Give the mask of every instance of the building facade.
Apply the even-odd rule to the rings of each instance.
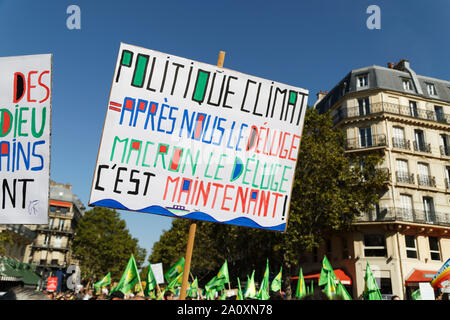
[[[346,152],[364,154],[377,152],[384,156],[383,166],[390,174],[387,193],[382,194],[374,212],[362,213],[354,225],[352,232],[332,235],[321,251],[329,257],[333,266],[344,269],[352,279],[351,289],[354,297],[360,296],[364,289],[364,278],[366,263],[370,264],[383,294],[387,297],[397,295],[404,299],[410,298],[410,294],[418,288],[420,282],[428,282],[450,255],[450,82],[418,75],[411,68],[407,59],[395,64],[389,63],[388,67],[372,66],[353,70],[340,81],[330,92],[320,93],[314,107],[321,113],[330,112],[335,126],[344,130],[346,137]]]
[[[71,185],[62,184],[50,181],[49,211],[48,224],[46,225],[28,226],[36,233],[36,237],[30,247],[25,258],[26,262],[30,263],[37,266],[36,271],[44,278],[51,276],[55,276],[62,273],[72,264],[79,264],[72,257],[71,246],[77,225],[84,213],[85,208],[79,199],[71,190]]]

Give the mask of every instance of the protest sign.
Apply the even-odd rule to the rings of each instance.
[[[252,76],[211,65],[151,50],[122,43],[120,47],[91,188],[90,205],[231,224],[280,231],[286,230],[291,192],[299,148],[308,94],[307,90]]]
[[[0,169],[1,173],[0,184],[0,224],[46,224],[48,215],[49,187],[50,159],[50,130],[52,79],[52,54],[47,54],[0,58]]]

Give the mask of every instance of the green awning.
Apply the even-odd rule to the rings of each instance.
[[[21,273],[14,269],[11,265],[4,261],[0,261],[0,281],[22,281],[23,277]]]
[[[23,263],[10,259],[5,258],[0,261],[0,280],[7,281],[22,281],[26,285],[37,285],[42,278],[34,272],[34,266],[29,264]]]

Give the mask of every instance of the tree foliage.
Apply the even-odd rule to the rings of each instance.
[[[0,232],[0,256],[5,254],[6,253],[6,249],[5,245],[8,244],[12,243],[12,237],[10,232],[8,231],[2,231],[4,232]]]
[[[124,220],[120,219],[120,215],[117,211],[106,208],[96,207],[84,213],[79,222],[73,244],[73,256],[80,261],[80,266],[83,278],[94,281],[100,279],[110,271],[113,279],[120,279],[126,265],[132,253],[139,268],[144,261],[146,256],[146,250],[138,246],[138,240],[131,236]]]
[[[342,231],[348,229],[360,212],[368,212],[387,189],[385,183],[388,177],[384,171],[377,168],[383,159],[381,155],[357,155],[346,154],[344,147],[345,140],[344,133],[339,129],[333,128],[331,116],[327,114],[319,115],[315,109],[307,109],[292,194],[287,232],[281,233],[227,225],[218,223],[198,222],[191,268],[191,273],[208,282],[227,258],[230,272],[230,279],[236,281],[236,277],[243,279],[255,269],[257,278],[262,276],[266,258],[270,260],[271,270],[278,270],[282,265],[285,283],[289,284],[289,275],[298,273],[299,254],[318,246],[323,241],[326,231]],[[151,263],[163,262],[166,269],[185,254],[189,225],[195,221],[175,219],[170,230],[164,232],[153,248],[150,258]]]

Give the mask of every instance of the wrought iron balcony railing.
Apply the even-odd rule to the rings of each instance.
[[[416,151],[428,153],[431,153],[431,145],[426,143],[415,141],[414,142],[414,150]]]
[[[396,180],[399,184],[400,183],[414,184],[414,174],[409,174],[408,172],[400,171],[396,171]]]
[[[396,137],[392,138],[393,147],[407,150],[411,150],[410,142],[411,141],[403,138],[394,138]]]
[[[370,137],[366,137],[365,139],[357,138],[346,139],[346,150],[362,149],[367,148],[375,147],[386,146],[386,136],[383,134],[377,134],[379,135],[374,135]]]
[[[450,215],[444,212],[428,211],[413,209],[397,208],[395,209],[391,207],[385,207],[373,211],[369,213],[363,213],[357,218],[357,222],[386,222],[397,221],[418,223],[425,224],[439,225],[446,226],[450,226]]]
[[[341,109],[337,112],[333,118],[333,123],[336,124],[345,119],[358,117],[362,117],[379,113],[387,113],[415,118],[443,123],[450,124],[450,114],[434,111],[436,110],[428,110],[407,105],[402,105],[384,102],[376,102],[362,108],[358,107],[349,107]]]
[[[436,183],[435,178],[434,176],[419,174],[417,174],[417,176],[418,184],[422,186],[431,187],[436,187]]]

